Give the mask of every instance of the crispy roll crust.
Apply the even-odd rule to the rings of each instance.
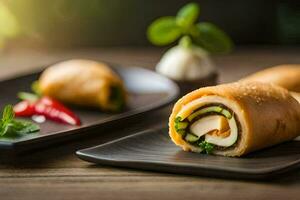
[[[298,64],[287,64],[285,65],[281,65],[273,67],[260,71],[242,79],[241,81],[256,81],[261,82],[272,83],[285,88],[290,91],[296,92],[300,92],[300,65]]]
[[[228,156],[239,156],[280,143],[294,139],[300,134],[300,108],[299,104],[290,94],[286,89],[270,84],[255,82],[246,83],[244,82],[235,82],[237,83],[226,84],[210,87],[201,88],[190,93],[181,98],[175,105],[169,120],[169,134],[173,142],[187,151],[202,152],[199,146],[193,145],[185,141],[181,135],[177,133],[175,126],[175,121],[178,115],[185,116],[189,116],[198,108],[207,104],[217,104],[222,105],[230,109],[237,122],[238,132],[238,138],[234,145],[224,148],[216,148],[212,153],[214,154]],[[204,104],[196,104],[202,100],[207,99]]]

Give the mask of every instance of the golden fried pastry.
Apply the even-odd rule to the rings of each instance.
[[[291,140],[300,135],[300,108],[299,104],[290,94],[287,89],[271,84],[256,82],[238,82],[210,87],[201,88],[190,93],[178,100],[174,107],[171,115],[169,119],[169,133],[172,140],[175,144],[181,147],[186,151],[203,152],[226,156],[241,156],[254,151]]]
[[[281,65],[269,68],[266,69],[255,73],[242,79],[241,81],[256,81],[269,83],[273,83],[277,85],[285,88],[290,91],[295,92],[300,92],[300,65],[298,64],[284,64],[286,65]]]
[[[58,63],[51,66],[43,72],[38,81],[38,87],[42,94],[48,96],[52,97],[63,102],[81,106],[96,107],[103,110],[116,111],[125,105],[125,91],[123,83],[119,76],[113,71],[106,64],[90,60],[75,59]]]

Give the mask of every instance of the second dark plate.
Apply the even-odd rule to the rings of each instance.
[[[52,143],[62,139],[65,140],[69,136],[73,136],[76,134],[85,134],[86,130],[93,128],[98,128],[105,127],[119,121],[128,119],[147,112],[157,109],[170,103],[178,96],[179,90],[176,84],[163,76],[152,71],[136,67],[125,67],[113,66],[113,69],[123,78],[128,94],[128,102],[126,107],[121,113],[105,113],[96,109],[72,108],[73,111],[79,116],[82,121],[82,125],[78,127],[70,126],[47,121],[40,125],[41,131],[36,134],[30,134],[26,137],[12,138],[0,138],[0,149],[15,150],[26,150],[38,146],[44,146],[44,144]],[[1,81],[0,86],[1,95],[0,102],[0,108],[2,108],[8,104],[14,104],[18,102],[17,93],[21,91],[28,91],[32,82],[38,79],[39,73],[35,73],[7,80]]]
[[[300,166],[300,154],[299,150],[300,146],[300,141],[294,141],[286,143],[270,148],[253,153],[241,158],[234,158],[219,156],[201,154],[185,152],[171,142],[167,129],[161,130],[149,130],[111,142],[106,144],[78,151],[77,154],[81,159],[91,162],[101,164],[121,167],[125,167],[183,174],[198,175],[236,179],[264,179],[274,177],[297,168]]]

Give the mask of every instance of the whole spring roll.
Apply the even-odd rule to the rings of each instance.
[[[196,90],[182,97],[175,105],[169,120],[169,134],[173,142],[177,145],[181,147],[186,151],[203,152],[226,156],[239,156],[280,143],[294,139],[300,134],[300,108],[299,104],[290,94],[286,89],[270,84],[255,82],[246,83],[240,82],[225,84],[211,87],[207,87]]]
[[[120,77],[113,71],[106,64],[90,60],[75,59],[58,63],[47,68],[41,75],[38,81],[38,87],[40,92],[44,95],[49,96],[66,103],[82,106],[93,107],[108,111],[118,111],[125,105],[126,95],[124,85]]]
[[[300,94],[300,65],[298,64],[284,64],[286,65],[281,65],[272,67],[255,73],[242,79],[241,81],[255,81],[268,83],[272,83],[287,89],[288,90],[294,92],[299,92]]]

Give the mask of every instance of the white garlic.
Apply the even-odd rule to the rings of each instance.
[[[165,53],[156,67],[157,72],[158,72],[174,80],[181,81],[191,81],[203,78],[216,71],[215,66],[209,57],[209,56],[204,50],[199,47],[194,46],[186,47],[179,45],[170,49]]]

